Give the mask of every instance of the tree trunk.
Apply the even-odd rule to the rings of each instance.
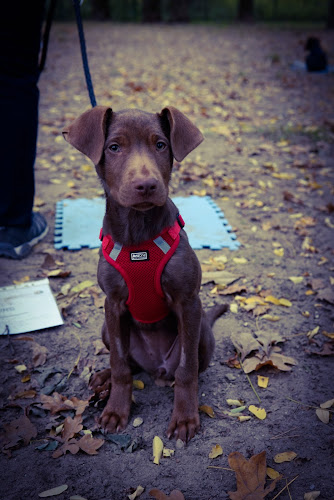
[[[327,28],[332,29],[334,29],[334,0],[328,0],[328,11],[327,24]]]
[[[91,11],[91,15],[93,19],[102,21],[110,18],[109,1],[107,0],[91,0],[91,4],[92,6]]]
[[[189,12],[190,0],[170,0],[169,4],[170,8],[169,22],[173,22],[180,23],[189,22],[190,20]]]
[[[238,7],[238,20],[241,21],[248,22],[253,20],[254,18],[254,0],[239,0]]]
[[[156,22],[161,22],[162,18],[161,17],[161,12],[160,1],[158,0],[143,0],[142,7],[142,21],[145,22],[151,23]]]

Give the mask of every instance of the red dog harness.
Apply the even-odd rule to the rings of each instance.
[[[126,283],[128,288],[128,298],[126,303],[131,314],[138,321],[145,323],[154,323],[166,317],[169,311],[161,285],[161,275],[166,264],[174,253],[180,241],[180,231],[184,224],[182,217],[178,213],[176,222],[172,227],[164,229],[160,234],[151,240],[139,244],[139,245],[126,247],[114,241],[110,235],[103,235],[101,228],[100,237],[102,244],[102,251],[105,258],[112,266],[120,272]]]

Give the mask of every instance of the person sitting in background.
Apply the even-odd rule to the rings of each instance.
[[[312,72],[327,71],[328,67],[327,56],[325,52],[321,47],[319,39],[315,37],[309,37],[305,45],[305,50],[310,53],[306,56],[306,67],[308,72]]]

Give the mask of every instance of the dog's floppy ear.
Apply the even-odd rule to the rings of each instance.
[[[106,106],[96,106],[81,115],[67,127],[62,131],[64,139],[91,159],[96,166],[102,157],[105,140],[107,119],[108,115],[112,113],[112,109]]]
[[[159,116],[163,118],[167,117],[170,127],[170,136],[171,146],[174,158],[178,161],[181,161],[205,139],[199,129],[180,111],[172,106],[168,106],[162,110]]]

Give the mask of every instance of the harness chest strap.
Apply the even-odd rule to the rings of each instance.
[[[161,233],[151,240],[139,244],[135,246],[126,247],[117,242],[114,242],[111,235],[103,235],[101,228],[100,237],[102,241],[102,251],[105,258],[114,268],[118,270],[126,282],[128,289],[128,298],[126,303],[130,312],[135,319],[144,323],[153,323],[166,317],[169,311],[161,285],[161,275],[165,266],[175,251],[180,241],[180,231],[184,224],[182,217],[178,214],[175,222],[172,227],[164,229]]]

